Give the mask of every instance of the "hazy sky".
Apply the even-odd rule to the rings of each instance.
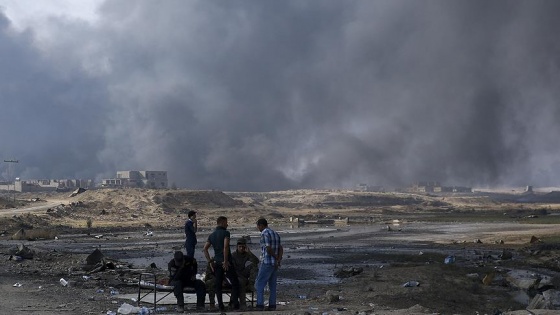
[[[173,0],[49,1],[0,0],[0,159],[19,159],[14,175],[23,178],[110,178],[119,170],[167,170],[172,184],[193,189],[250,190],[353,187],[358,183],[403,187],[415,181],[436,180],[448,185],[478,186],[517,185],[551,186],[560,184],[560,1],[439,1],[376,0],[210,1]],[[7,163],[0,163],[0,174],[6,177]]]

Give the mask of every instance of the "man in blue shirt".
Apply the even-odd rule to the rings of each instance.
[[[220,216],[217,220],[217,227],[209,236],[203,250],[206,259],[210,265],[213,273],[215,274],[215,293],[220,311],[225,311],[225,307],[223,303],[222,294],[222,288],[224,276],[231,285],[232,288],[231,301],[233,301],[233,306],[234,310],[239,310],[240,306],[239,301],[239,285],[238,278],[231,260],[230,243],[230,233],[227,229],[228,225],[226,217]],[[208,250],[212,245],[214,252],[214,260],[212,261]]]
[[[261,252],[260,263],[257,277],[255,283],[255,288],[257,292],[257,300],[256,311],[264,311],[264,287],[268,284],[270,293],[269,298],[268,310],[272,311],[276,309],[276,298],[277,276],[277,271],[281,264],[283,253],[283,249],[280,237],[278,233],[268,227],[267,219],[262,218],[257,221],[257,227],[261,234],[260,242],[261,248]]]
[[[197,212],[191,209],[188,213],[188,220],[186,221],[184,229],[185,231],[186,241],[185,239],[186,256],[193,258],[194,256],[195,247],[197,243],[196,233],[197,231],[197,220],[196,216]]]

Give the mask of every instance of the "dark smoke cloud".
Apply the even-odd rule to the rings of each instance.
[[[437,180],[450,185],[557,185],[560,168],[558,137],[560,130],[560,42],[555,35],[560,28],[560,3],[549,1],[281,1],[167,1],[109,1],[99,8],[100,20],[94,25],[59,19],[50,19],[51,39],[44,42],[36,41],[33,31],[13,33],[8,19],[0,15],[1,91],[3,98],[0,120],[2,156],[20,158],[18,169],[20,177],[107,177],[122,169],[169,170],[170,181],[181,187],[232,190],[258,190],[348,187],[361,183],[399,186],[420,180]]]

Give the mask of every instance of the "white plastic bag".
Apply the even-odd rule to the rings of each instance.
[[[135,314],[139,313],[141,309],[138,307],[133,306],[127,303],[124,303],[118,308],[117,313],[120,314]]]

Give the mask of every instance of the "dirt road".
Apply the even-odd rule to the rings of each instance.
[[[35,204],[31,206],[27,206],[20,208],[16,208],[0,209],[0,217],[10,217],[14,215],[32,214],[39,215],[45,215],[47,209],[52,208],[61,204],[63,204],[67,201],[63,199],[49,199],[51,200],[39,202],[39,204]]]

